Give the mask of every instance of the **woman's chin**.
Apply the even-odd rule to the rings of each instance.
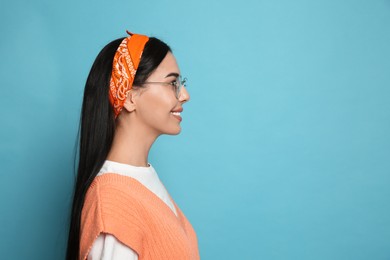
[[[180,134],[181,130],[181,127],[179,126],[175,129],[173,129],[165,133],[168,135],[176,135]]]

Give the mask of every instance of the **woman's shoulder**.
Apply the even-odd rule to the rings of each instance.
[[[132,197],[136,197],[141,196],[145,191],[140,182],[134,178],[126,176],[121,175],[116,173],[105,173],[105,174],[95,177],[89,188],[87,192],[87,197],[90,192],[94,196],[99,195],[98,197],[106,196],[109,195],[110,197],[115,196],[112,198],[119,196]]]
[[[142,195],[137,192],[139,186],[134,179],[116,174],[107,173],[101,176],[96,177],[90,186],[86,195],[82,211],[81,222],[81,247],[84,256],[88,252],[93,242],[100,233],[114,234],[119,240],[124,241],[129,245],[136,245],[134,248],[139,251],[140,240],[143,236],[143,232],[146,228],[143,206]]]
[[[118,221],[124,217],[121,216],[128,216],[125,218],[131,218],[137,220],[137,222],[142,222],[142,217],[144,214],[144,205],[145,203],[142,192],[139,187],[140,185],[134,179],[116,174],[106,174],[101,176],[96,177],[88,190],[86,195],[82,212],[82,216],[85,218],[94,218],[104,222],[112,221],[110,220]]]

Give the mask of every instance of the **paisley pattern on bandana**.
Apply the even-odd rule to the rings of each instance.
[[[147,36],[135,34],[130,34],[130,36],[124,39],[119,46],[114,56],[112,72],[110,82],[109,92],[109,96],[110,102],[114,110],[115,118],[118,116],[122,109],[128,93],[131,89],[138,66],[141,58],[142,52],[146,43],[149,39]]]

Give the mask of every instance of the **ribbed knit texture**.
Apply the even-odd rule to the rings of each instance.
[[[86,259],[94,241],[100,233],[108,233],[113,235],[120,241],[138,254],[140,260],[159,259],[176,260],[185,260],[200,259],[199,255],[196,235],[191,225],[179,208],[175,205],[178,216],[178,218],[166,204],[153,193],[136,180],[130,177],[109,173],[95,178],[86,195],[81,220],[80,259]]]

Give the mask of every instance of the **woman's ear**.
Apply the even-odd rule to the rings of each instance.
[[[139,94],[137,93],[132,88],[128,93],[123,108],[128,112],[132,112],[136,110],[136,96]]]

